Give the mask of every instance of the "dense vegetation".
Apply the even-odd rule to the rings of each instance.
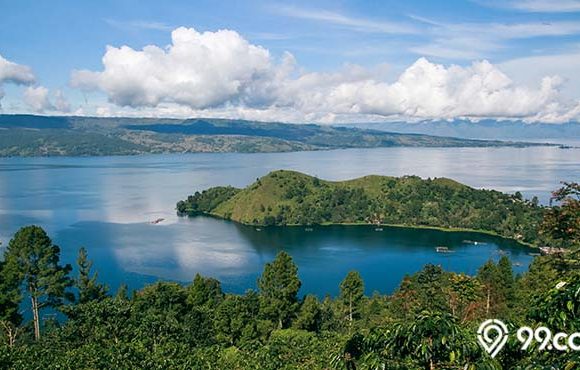
[[[451,147],[522,146],[543,145],[528,143],[474,140],[411,134],[402,134],[352,128],[312,125],[299,125],[236,120],[197,119],[106,118],[84,117],[49,117],[25,115],[0,115],[0,156],[41,156],[124,155],[150,153],[227,152],[278,152],[346,148],[363,148],[401,146]]]
[[[554,332],[574,333],[580,331],[580,292],[579,185],[571,182],[554,194],[558,206],[551,209],[541,224],[541,233],[568,246],[569,253],[535,258],[527,273],[514,277],[508,256],[485,263],[474,277],[445,271],[439,266],[428,264],[418,273],[405,277],[393,295],[365,295],[364,282],[357,271],[348,272],[341,284],[339,297],[320,299],[314,295],[299,296],[301,284],[297,267],[290,256],[282,250],[272,262],[266,264],[254,290],[238,295],[224,293],[218,280],[197,275],[190,284],[159,282],[128,295],[123,287],[113,295],[99,283],[84,248],[79,251],[76,276],[72,276],[71,266],[60,264],[59,250],[39,226],[27,226],[17,232],[9,244],[0,267],[0,368],[23,369],[300,369],[308,370],[325,369],[574,369],[580,367],[580,351],[539,350],[537,343],[523,351],[513,332],[520,326],[547,326]],[[500,319],[507,323],[511,334],[505,348],[493,359],[476,342],[476,328],[487,318]],[[42,314],[50,307],[66,317],[61,320]],[[32,321],[24,322],[21,308],[32,311]],[[228,197],[232,188],[220,188],[215,195]],[[202,208],[213,207],[208,203],[200,203]]]
[[[497,191],[474,189],[446,178],[424,179],[414,176],[399,177],[369,176],[349,181],[335,182],[325,181],[294,171],[275,171],[261,178],[243,190],[226,187],[218,187],[198,192],[177,204],[178,213],[192,215],[203,213],[252,225],[307,225],[333,223],[365,223],[452,228],[462,228],[488,231],[526,242],[534,242],[538,240],[537,228],[545,211],[544,207],[539,206],[536,198],[529,201],[523,199],[520,193],[509,195]]]
[[[546,326],[554,332],[580,332],[580,254],[579,223],[580,185],[571,182],[553,195],[559,206],[552,209],[541,224],[540,232],[568,246],[570,252],[551,256],[537,257],[522,276],[514,276],[508,256],[483,264],[475,276],[444,271],[440,266],[428,264],[421,271],[406,277],[392,295],[365,295],[364,282],[357,270],[349,272],[340,285],[340,294],[336,297],[301,296],[298,269],[290,255],[281,251],[273,261],[266,264],[257,284],[258,291],[249,290],[243,295],[223,293],[219,280],[196,275],[191,283],[157,282],[129,295],[123,286],[114,295],[99,282],[85,250],[80,248],[75,274],[70,265],[61,265],[60,250],[39,226],[27,226],[18,231],[9,243],[0,266],[0,368],[29,370],[34,369],[301,369],[306,370],[353,369],[577,369],[580,365],[580,351],[540,350],[536,342],[523,351],[513,332],[520,326]],[[509,342],[496,358],[491,358],[476,342],[476,329],[488,317],[503,320],[510,328]],[[61,319],[50,313],[49,309],[62,315]],[[220,194],[230,191],[225,187]]]

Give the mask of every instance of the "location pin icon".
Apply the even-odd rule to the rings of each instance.
[[[506,325],[502,321],[494,319],[490,319],[483,322],[478,328],[477,335],[478,340],[481,345],[490,355],[493,358],[499,353],[507,341],[508,337],[508,331]]]

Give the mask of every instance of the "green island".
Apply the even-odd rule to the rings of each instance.
[[[547,208],[539,205],[537,198],[525,200],[519,192],[512,195],[492,190],[475,189],[447,178],[422,179],[416,176],[407,176],[399,178],[373,175],[346,181],[326,181],[295,171],[280,170],[269,173],[244,189],[239,189],[229,186],[215,187],[196,193],[177,203],[178,214],[195,216],[202,214],[230,220],[244,224],[260,226],[279,226],[343,224],[347,225],[368,224],[411,227],[426,227],[447,230],[465,230],[489,233],[533,245],[539,241],[538,228]]]
[[[427,264],[421,270],[404,278],[392,294],[365,294],[364,280],[358,271],[349,271],[340,284],[338,296],[301,295],[298,267],[288,253],[280,251],[273,261],[266,263],[257,281],[257,289],[238,294],[224,293],[219,280],[197,274],[187,283],[160,281],[130,293],[124,285],[114,292],[100,282],[85,249],[79,250],[76,268],[60,262],[60,250],[40,226],[27,226],[20,229],[9,242],[0,264],[0,369],[202,369],[271,370],[367,370],[384,369],[407,370],[464,369],[577,369],[580,363],[580,342],[572,334],[580,331],[580,185],[566,182],[554,195],[556,205],[546,210],[538,227],[539,233],[564,249],[561,253],[535,257],[527,272],[515,276],[508,256],[503,256],[497,261],[489,260],[473,275],[445,271],[439,265]],[[540,341],[535,341],[524,351],[513,333],[523,325],[535,328],[545,325],[554,333],[567,333],[566,351],[539,350]],[[477,343],[476,334],[480,324],[490,318],[501,320],[508,326],[510,334],[507,345],[493,358]],[[219,208],[223,201],[243,195],[243,191],[221,188],[222,202],[203,203],[203,207]],[[263,179],[262,183],[275,177],[311,179],[294,173],[277,172]],[[444,187],[464,188],[449,180],[441,180]],[[400,183],[421,180],[405,178]]]
[[[553,144],[512,141],[478,140],[420,134],[405,134],[365,129],[307,124],[294,124],[225,119],[196,118],[190,119],[99,117],[16,115],[0,114],[0,157],[23,156],[90,156],[214,152],[240,152],[244,153],[304,151],[353,148],[402,147],[507,147],[558,146]]]

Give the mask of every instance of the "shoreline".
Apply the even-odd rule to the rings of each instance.
[[[463,232],[473,233],[502,238],[503,239],[512,241],[524,247],[536,250],[540,248],[536,245],[521,241],[511,237],[504,236],[493,231],[464,228],[446,227],[437,226],[419,225],[391,224],[384,223],[378,224],[372,224],[359,222],[343,223],[330,223],[330,222],[313,225],[297,224],[275,225],[268,226],[256,224],[243,223],[232,219],[228,219],[216,214],[210,213],[201,213],[197,215],[189,215],[186,213],[182,215],[178,214],[179,217],[190,217],[203,216],[210,217],[230,222],[249,227],[267,228],[272,227],[289,227],[294,228],[303,227],[307,228],[333,226],[362,226],[383,227],[432,230],[450,233]]]

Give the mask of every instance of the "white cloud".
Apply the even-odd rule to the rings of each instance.
[[[399,117],[406,119],[499,118],[513,118],[561,122],[578,118],[579,102],[564,99],[559,92],[564,80],[557,76],[540,76],[533,85],[516,83],[497,67],[484,60],[465,66],[435,64],[421,57],[391,83],[385,79],[385,68],[371,69],[350,65],[335,73],[305,73],[298,68],[292,55],[287,54],[277,64],[266,49],[249,43],[235,32],[225,30],[201,33],[191,29],[179,28],[172,33],[172,44],[164,48],[149,46],[137,51],[124,45],[120,48],[108,47],[103,59],[104,70],[100,72],[80,71],[73,73],[72,84],[83,89],[96,89],[105,92],[110,102],[121,107],[138,108],[139,114],[178,115],[213,115],[272,118],[295,121],[339,121],[346,118]],[[98,114],[118,114],[113,105],[99,110]]]
[[[60,112],[70,112],[71,108],[70,104],[64,94],[61,90],[57,90],[55,93],[55,97],[54,104],[55,109]]]
[[[24,65],[20,65],[10,61],[4,58],[0,54],[0,102],[5,95],[2,85],[5,83],[10,83],[18,85],[27,85],[31,84],[35,82],[35,77],[30,67]],[[0,104],[0,110],[3,106]]]
[[[550,13],[557,13],[580,12],[580,1],[576,0],[508,0],[510,1],[503,0],[501,1],[478,1],[481,5],[493,6],[518,10],[527,12]]]
[[[199,108],[219,105],[238,97],[246,90],[251,90],[255,82],[264,78],[272,71],[272,62],[269,52],[264,48],[250,44],[236,32],[227,30],[199,33],[193,29],[179,28],[172,32],[172,44],[165,49],[151,45],[138,51],[126,46],[118,48],[108,46],[102,61],[105,68],[103,72],[78,71],[73,72],[71,85],[87,90],[98,88],[106,92],[111,101],[121,106],[155,106],[163,102],[173,102]]]
[[[147,30],[164,31],[168,31],[172,30],[172,27],[164,23],[152,21],[135,20],[129,21],[121,21],[107,18],[103,20],[111,26],[119,29],[126,30]]]
[[[45,87],[39,86],[37,87],[29,87],[24,91],[23,98],[24,102],[35,112],[42,113],[49,111],[65,113],[70,111],[70,106],[63,93],[58,89],[54,95],[55,100],[54,104],[50,98],[50,91]]]
[[[461,59],[468,60],[479,59],[496,51],[505,49],[509,46],[509,42],[513,40],[530,39],[538,37],[555,37],[576,35],[580,34],[580,23],[567,21],[511,23],[446,23],[419,16],[411,15],[412,19],[423,23],[431,27],[425,33],[431,36],[431,40],[427,43],[411,47],[409,50],[421,56],[430,56],[453,59]]]
[[[282,6],[278,4],[274,9],[274,11],[289,17],[310,20],[318,22],[322,22],[337,26],[345,27],[351,30],[362,32],[371,33],[402,34],[414,34],[419,33],[419,29],[407,24],[384,21],[377,21],[365,18],[354,17],[335,12],[325,10],[305,9],[288,6]]]
[[[47,88],[41,86],[37,87],[28,87],[24,92],[23,99],[26,104],[36,112],[43,112],[49,110],[54,110],[54,106],[52,104],[49,99],[49,92]]]
[[[0,55],[0,84],[5,83],[9,83],[20,84],[24,85],[34,83],[35,81],[35,77],[30,67],[22,65],[17,64],[13,62],[7,60]]]

